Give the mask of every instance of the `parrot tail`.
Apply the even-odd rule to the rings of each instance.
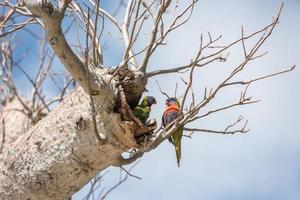
[[[169,137],[168,140],[173,146],[174,144],[172,137]]]
[[[177,163],[178,167],[180,167],[181,152],[181,143],[179,143],[179,145],[175,148]]]
[[[181,151],[181,141],[183,133],[183,127],[180,128],[174,133],[172,137],[174,144],[175,150],[177,161],[178,167],[180,167]]]

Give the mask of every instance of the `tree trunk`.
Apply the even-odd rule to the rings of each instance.
[[[117,93],[114,81],[110,81],[110,88],[105,87],[101,88],[99,96],[105,99],[101,108],[96,117],[98,131],[103,139],[103,143],[98,143],[96,138],[93,121],[93,117],[89,95],[88,95],[79,87],[64,99],[62,103],[20,137],[9,144],[9,148],[6,147],[0,156],[0,199],[14,200],[21,199],[69,199],[73,193],[77,191],[99,172],[111,165],[116,166],[121,165],[124,160],[121,156],[123,152],[137,146],[134,137],[135,124],[128,121],[122,121],[120,115],[113,112],[113,108]],[[8,121],[15,117],[11,115],[4,120]],[[6,126],[7,131],[12,129]],[[108,81],[110,78],[103,78]]]
[[[8,142],[0,155],[0,199],[14,200],[21,199],[31,200],[40,199],[68,199],[91,179],[98,173],[109,166],[119,166],[134,161],[137,156],[125,160],[121,156],[123,152],[137,146],[134,134],[138,127],[135,122],[122,120],[121,115],[115,112],[115,107],[118,103],[120,86],[128,103],[134,108],[145,87],[147,80],[143,72],[131,71],[124,65],[111,70],[93,67],[84,62],[73,52],[66,39],[61,28],[61,23],[70,1],[59,1],[59,7],[55,6],[56,2],[37,0],[24,0],[25,5],[32,13],[43,21],[47,40],[62,63],[80,86],[43,119],[33,126],[25,133],[22,128],[25,125],[19,127],[20,121],[13,123],[15,115],[11,114],[3,121],[7,122],[5,129]],[[17,137],[14,135],[22,135]]]

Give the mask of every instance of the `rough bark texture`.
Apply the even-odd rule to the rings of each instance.
[[[61,28],[61,24],[66,7],[70,1],[59,1],[59,8],[47,0],[24,0],[25,5],[32,13],[43,21],[47,40],[62,63],[80,86],[73,93],[66,97],[61,104],[26,132],[24,128],[26,117],[12,114],[8,114],[5,118],[5,129],[7,140],[4,150],[0,155],[0,199],[13,200],[23,199],[27,200],[48,199],[68,199],[100,171],[110,166],[116,166],[133,162],[133,158],[125,160],[121,157],[123,152],[137,146],[134,134],[137,128],[137,124],[130,121],[122,121],[121,115],[114,112],[119,93],[118,88],[124,89],[127,100],[132,107],[136,105],[145,87],[147,80],[142,72],[131,71],[125,66],[120,66],[114,70],[110,70],[88,66],[73,52],[66,40]],[[102,138],[97,137],[97,131]]]
[[[120,156],[126,150],[130,149],[136,145],[133,133],[136,126],[131,122],[125,122],[120,120],[120,115],[112,112],[111,106],[105,102],[114,103],[115,90],[108,90],[107,98],[99,113],[97,113],[97,125],[99,133],[106,138],[105,142],[101,145],[97,142],[93,127],[93,122],[89,97],[81,88],[77,88],[73,93],[66,97],[64,101],[45,118],[40,121],[16,141],[10,144],[10,148],[3,152],[0,156],[0,199],[14,200],[19,199],[66,199],[70,198],[72,194],[78,190],[100,171],[112,165],[119,165],[122,160]],[[101,90],[102,94],[100,96],[104,97],[105,90]]]
[[[5,132],[5,141],[3,145],[3,150],[10,148],[8,144],[10,144],[13,142],[23,134],[30,128],[30,121],[27,115],[21,111],[23,107],[21,103],[17,98],[13,98],[12,100],[7,102],[5,106],[5,108],[2,113],[1,119],[1,121],[3,116],[5,124],[0,123],[0,138],[2,139],[3,135],[2,130],[3,132],[3,127],[2,127],[4,124]]]
[[[61,24],[64,17],[64,12],[54,5],[51,1],[45,0],[24,0],[26,7],[35,15],[42,19],[45,27],[46,39],[51,46],[61,62],[72,76],[74,80],[78,81],[81,86],[87,93],[90,91],[94,94],[100,94],[99,86],[103,86],[103,82],[102,78],[95,73],[96,70],[91,69],[83,63],[81,59],[73,52],[70,46],[67,42],[64,34],[62,30]]]

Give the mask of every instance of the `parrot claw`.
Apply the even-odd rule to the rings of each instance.
[[[151,120],[144,125],[142,124],[143,125],[139,127],[135,132],[135,136],[147,135],[153,132],[157,127],[157,123],[155,119],[153,120]]]

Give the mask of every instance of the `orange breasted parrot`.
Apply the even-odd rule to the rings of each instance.
[[[140,105],[136,106],[133,110],[133,114],[144,124],[145,124],[150,114],[151,110],[151,106],[154,104],[156,104],[156,99],[154,97],[150,96],[145,96],[142,101]]]
[[[166,107],[166,109],[163,114],[162,121],[163,126],[165,127],[167,126],[174,121],[180,116],[180,104],[177,98],[168,98],[165,103]],[[175,131],[169,139],[170,142],[174,145],[175,149],[176,156],[177,160],[178,167],[180,166],[181,152],[181,141],[183,133],[183,127],[180,127],[179,129]]]

